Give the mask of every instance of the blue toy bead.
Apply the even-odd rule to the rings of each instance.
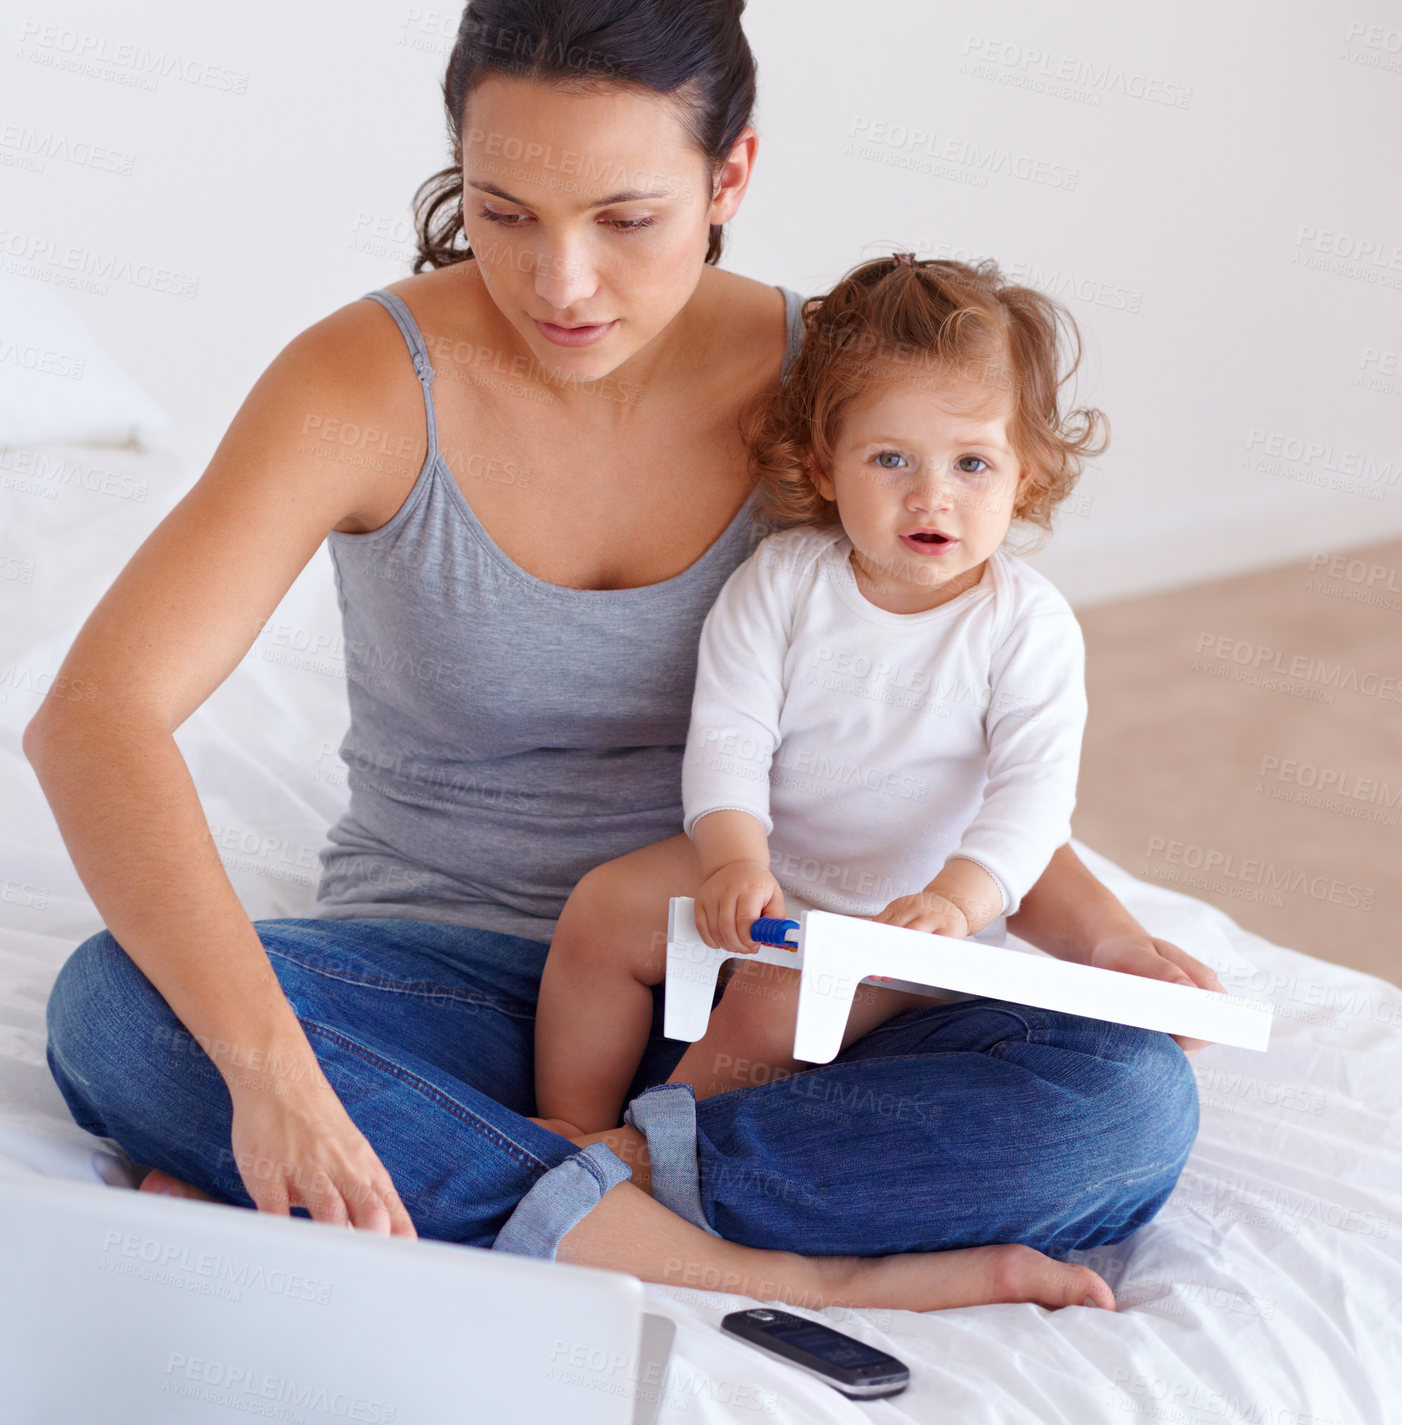
[[[798,948],[796,942],[788,940],[787,935],[790,930],[797,931],[800,927],[799,920],[771,917],[762,917],[753,921],[750,930],[750,937],[752,941],[794,950]]]

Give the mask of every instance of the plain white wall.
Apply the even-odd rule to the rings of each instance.
[[[759,63],[761,152],[755,182],[730,233],[726,267],[812,293],[862,258],[904,247],[929,255],[986,255],[1067,302],[1086,340],[1080,395],[1110,414],[1114,444],[1084,478],[1038,563],[1081,605],[1402,534],[1402,12],[1381,0],[1191,0],[1150,11],[1115,0],[1084,0],[1073,8],[998,0],[960,7],[915,0],[752,0],[745,24]],[[68,298],[177,421],[169,439],[199,472],[250,385],[289,337],[336,307],[408,272],[410,195],[447,158],[439,85],[460,8],[386,0],[249,0],[232,10],[156,0],[30,2],[7,9],[0,77],[0,261],[43,282],[96,273]]]

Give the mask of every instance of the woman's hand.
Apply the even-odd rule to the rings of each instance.
[[[231,1146],[243,1183],[259,1211],[288,1216],[292,1206],[306,1207],[314,1220],[368,1230],[383,1235],[417,1237],[416,1230],[383,1164],[345,1110],[333,1088],[319,1072],[301,1082],[234,1090]]]
[[[723,865],[703,882],[694,899],[694,914],[697,930],[704,943],[713,948],[723,947],[734,953],[753,954],[758,947],[749,939],[749,928],[754,920],[763,916],[784,917],[784,898],[782,890],[766,863],[754,860],[736,860]]]
[[[1105,937],[1096,943],[1087,962],[1093,966],[1225,993],[1219,978],[1211,968],[1174,944],[1143,934],[1121,933]],[[1185,1054],[1191,1056],[1212,1043],[1180,1035],[1172,1035]]]

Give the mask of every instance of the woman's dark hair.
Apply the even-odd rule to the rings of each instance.
[[[413,272],[450,265],[473,256],[464,239],[461,130],[467,98],[484,77],[499,75],[594,90],[633,86],[675,96],[683,123],[714,177],[754,110],[757,67],[740,23],[745,0],[471,0],[464,11],[442,86],[454,161],[422,184],[413,198],[418,249]],[[717,264],[722,250],[723,228],[712,224],[705,261]]]

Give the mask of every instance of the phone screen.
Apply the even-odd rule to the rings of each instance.
[[[889,1355],[857,1341],[833,1332],[819,1323],[800,1321],[792,1324],[779,1322],[767,1326],[766,1335],[805,1350],[829,1363],[851,1369],[859,1369],[864,1366],[892,1364]]]

